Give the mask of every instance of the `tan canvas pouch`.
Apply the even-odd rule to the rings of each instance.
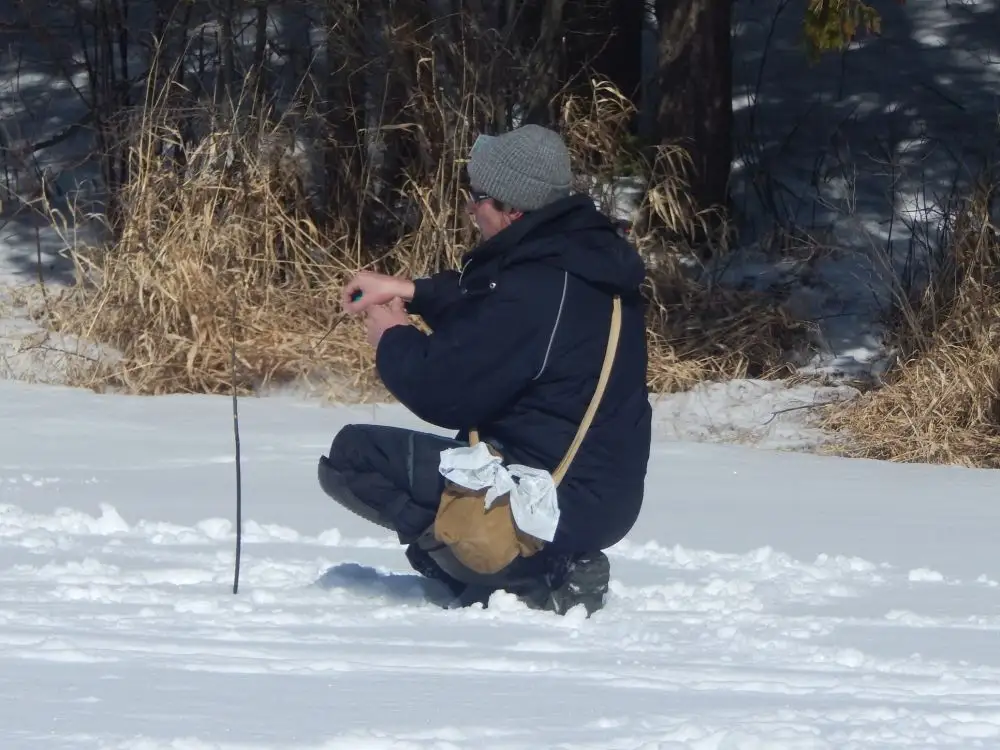
[[[498,573],[519,557],[529,558],[544,548],[544,541],[526,533],[517,527],[512,513],[508,494],[501,496],[487,509],[484,501],[488,490],[472,490],[447,480],[433,526],[434,537],[440,542],[447,545],[461,563],[476,573],[488,575]],[[615,296],[611,328],[603,367],[596,391],[574,439],[562,461],[552,475],[557,486],[568,469],[593,419],[607,383],[617,347],[620,328],[620,299]],[[474,445],[479,441],[476,430],[470,430],[470,444]],[[500,456],[493,446],[487,446],[491,453]]]
[[[530,557],[542,549],[545,542],[521,531],[515,524],[507,495],[499,498],[487,509],[484,504],[487,490],[473,491],[448,481],[442,496],[434,527],[435,538],[450,547],[454,555],[463,565],[480,574],[494,574],[504,569],[518,557]]]

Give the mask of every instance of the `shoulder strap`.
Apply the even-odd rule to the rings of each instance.
[[[598,409],[608,382],[616,354],[620,334],[621,318],[621,303],[619,295],[613,298],[613,307],[611,325],[603,364],[598,383],[587,410],[579,426],[574,438],[561,462],[552,474],[556,487],[560,484],[581,445]],[[474,445],[480,442],[477,429],[471,429],[469,433],[470,444]]]

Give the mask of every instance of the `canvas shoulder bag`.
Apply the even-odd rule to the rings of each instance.
[[[473,490],[447,479],[433,526],[433,535],[438,542],[447,546],[461,564],[479,574],[491,575],[499,572],[519,557],[531,557],[544,548],[545,541],[520,529],[515,521],[510,502],[509,492],[503,494],[486,507],[488,489]],[[574,437],[561,462],[551,474],[553,484],[558,487],[576,455],[597,412],[611,373],[619,341],[621,322],[621,303],[619,295],[613,298],[612,318],[603,365],[595,391]],[[469,436],[470,447],[479,444],[478,430],[472,429]],[[489,452],[503,459],[493,446],[488,445]]]

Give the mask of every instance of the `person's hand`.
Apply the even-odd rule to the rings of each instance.
[[[411,301],[414,293],[414,283],[408,279],[370,272],[360,272],[347,283],[343,289],[341,298],[343,309],[348,313],[356,314],[388,303],[395,299],[406,301]],[[351,299],[361,293],[358,299]]]
[[[373,348],[377,348],[380,340],[385,331],[392,327],[399,325],[409,325],[409,318],[405,310],[403,300],[399,297],[394,297],[386,305],[375,305],[369,307],[365,319],[368,340]]]

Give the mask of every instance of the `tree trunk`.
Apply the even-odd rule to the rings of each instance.
[[[590,77],[594,75],[608,80],[635,104],[640,90],[642,37],[644,6],[640,0],[547,0],[544,4],[536,1],[530,12],[525,14],[521,23],[522,32],[533,50],[530,79],[532,87],[526,93],[526,121],[549,125],[557,121],[564,95],[590,96]]]
[[[215,0],[214,9],[215,20],[218,26],[218,40],[220,56],[219,67],[219,78],[221,117],[223,121],[233,118],[239,96],[235,89],[239,77],[236,67],[237,57],[234,24],[237,11],[236,0]]]
[[[645,7],[642,0],[579,0],[567,4],[565,27],[566,63],[566,80],[575,79],[573,87],[581,92],[587,91],[589,71],[612,82],[622,94],[636,104],[640,91],[642,36]]]
[[[365,124],[364,80],[360,60],[364,59],[365,23],[359,3],[351,0],[328,3],[323,21],[327,35],[324,104],[327,133],[324,155],[328,204],[328,220],[332,222],[338,217],[345,217],[357,227],[364,226],[364,188],[362,176],[364,159],[364,145],[359,135]]]
[[[658,79],[661,98],[657,111],[658,141],[676,144],[687,150],[692,162],[689,178],[692,196],[698,209],[725,207],[731,163],[732,88],[730,30],[731,0],[657,0],[656,7],[659,26]]]
[[[524,104],[525,109],[524,122],[551,126],[557,118],[558,104],[555,100],[560,83],[561,51],[560,37],[564,31],[563,15],[567,0],[547,0],[544,5],[536,8],[542,12],[537,20],[537,32],[531,35],[533,43],[530,59],[530,71],[527,77]]]

